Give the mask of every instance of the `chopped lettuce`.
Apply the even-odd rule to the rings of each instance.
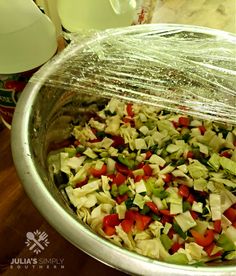
[[[212,220],[214,221],[216,220],[220,220],[222,215],[221,210],[221,196],[218,194],[211,193],[209,196],[209,202],[212,216]]]
[[[155,239],[143,240],[138,240],[136,244],[137,247],[142,254],[151,258],[159,259],[161,260],[165,260],[170,256],[162,244],[159,238],[153,238]]]
[[[99,156],[95,153],[94,152],[91,148],[88,147],[83,153],[84,154],[89,157],[89,158],[94,159],[98,157]]]
[[[181,253],[174,253],[173,255],[169,255],[169,256],[165,258],[165,262],[174,264],[178,264],[185,265],[189,263],[188,259],[186,255],[187,254]]]
[[[178,224],[181,228],[183,232],[185,232],[191,228],[195,226],[196,226],[196,222],[195,221],[191,215],[189,211],[186,211],[186,212],[179,214],[176,216],[175,215],[175,219]]]
[[[137,205],[140,209],[143,209],[145,202],[145,200],[143,196],[137,193],[135,196],[134,201],[133,199],[133,204]]]
[[[136,193],[141,194],[139,193],[147,192],[146,186],[144,180],[141,180],[135,184],[135,187]]]
[[[197,160],[193,160],[193,162],[189,165],[188,166],[188,170],[190,174],[193,179],[204,178],[204,179],[207,178],[208,174],[208,169],[202,164]]]
[[[93,192],[99,189],[99,187],[101,184],[101,180],[99,179],[97,180],[95,180],[79,188],[77,188],[73,189],[73,194],[77,197],[81,197]]]
[[[233,174],[231,175],[236,175],[236,162],[225,157],[220,157],[220,163],[224,170],[228,173]]]
[[[218,171],[220,167],[220,156],[218,154],[214,153],[213,153],[210,158],[208,162],[209,165],[216,171]]]

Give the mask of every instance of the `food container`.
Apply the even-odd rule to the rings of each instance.
[[[81,2],[59,0],[57,4],[57,8],[61,23],[64,29],[70,32],[85,31],[90,29],[94,29],[103,30],[109,28],[123,27],[135,24],[139,24],[150,23],[155,9],[156,0],[142,0],[122,1],[116,0],[104,1],[91,1],[93,0],[85,1],[79,1]]]
[[[18,99],[29,78],[38,68],[52,57],[56,53],[57,47],[57,40],[54,26],[47,16],[41,12],[33,1],[22,0],[20,1],[14,1],[10,0],[10,1],[0,3],[0,61],[0,116],[5,125],[10,128],[15,107]],[[9,18],[14,18],[14,20],[9,21]],[[11,8],[14,4],[14,9]]]
[[[33,77],[21,96],[14,116],[12,132],[12,149],[15,164],[25,190],[35,205],[50,224],[63,236],[74,245],[93,257],[108,265],[133,275],[235,275],[236,261],[215,262],[202,267],[169,264],[148,258],[126,250],[113,244],[94,233],[87,225],[80,221],[61,195],[48,173],[46,159],[49,145],[53,142],[58,142],[68,137],[71,131],[70,122],[76,118],[82,119],[87,107],[104,102],[113,97],[133,102],[137,102],[166,108],[214,120],[235,123],[235,79],[230,77],[235,74],[235,59],[232,55],[236,44],[236,37],[228,33],[194,26],[156,24],[158,25],[142,25],[98,33],[78,44],[74,42],[61,54],[46,65]],[[114,63],[108,64],[105,48],[111,49],[113,38],[117,53],[122,50],[122,58],[128,59],[131,55],[138,56],[138,65],[141,59],[148,67],[127,67],[115,67]],[[182,57],[176,53],[176,58],[173,63],[172,49],[183,46],[182,43],[189,43],[196,40],[198,44],[193,43],[190,47],[197,47],[192,52],[199,56],[185,63],[186,57],[190,58],[189,50],[184,53],[178,50]],[[139,38],[143,43],[149,39],[150,52],[156,44],[159,48],[159,53],[155,49],[154,53],[148,52],[148,58],[142,60],[143,52],[134,38]],[[214,60],[219,61],[218,68],[213,75],[212,70],[215,65],[208,63],[211,53]],[[209,93],[203,93],[197,98],[196,87],[202,91],[206,88]],[[142,77],[147,76],[145,85],[138,81],[137,75]],[[220,44],[221,57],[215,55]],[[156,76],[162,78],[160,83],[156,82]],[[126,38],[131,39],[127,49]],[[152,67],[154,61],[158,63],[158,67]],[[169,43],[165,38],[175,38]],[[155,69],[158,75],[154,75],[151,69]],[[222,94],[215,93],[220,88]],[[104,67],[112,71],[103,71]],[[119,68],[125,71],[117,73]],[[201,55],[207,51],[208,56]],[[174,89],[181,86],[183,90]],[[171,65],[177,66],[174,71]],[[165,43],[165,48],[159,43]],[[115,64],[120,63],[117,58]],[[212,76],[216,82],[212,83]],[[227,61],[226,68],[224,61]],[[121,59],[121,64],[125,61]],[[134,45],[138,48],[133,49]]]

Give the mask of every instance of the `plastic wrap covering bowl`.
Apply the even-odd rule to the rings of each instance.
[[[93,257],[115,268],[134,275],[236,275],[236,261],[231,261],[215,263],[201,267],[169,264],[148,258],[118,247],[94,233],[88,226],[81,222],[57,189],[47,169],[46,157],[51,143],[61,141],[70,135],[72,124],[75,118],[83,120],[87,108],[92,109],[107,102],[112,96],[126,101],[152,105],[166,108],[172,111],[179,111],[192,115],[232,124],[236,123],[236,103],[235,58],[236,36],[223,32],[194,26],[174,25],[160,25],[137,26],[103,32],[79,39],[75,37],[70,46],[46,65],[33,77],[20,98],[15,112],[12,131],[12,146],[14,161],[23,185],[27,193],[35,205],[50,224],[64,237],[74,245]]]

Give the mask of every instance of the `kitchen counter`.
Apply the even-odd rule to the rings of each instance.
[[[157,4],[152,21],[158,23],[171,23],[188,24],[204,26],[206,27],[224,30],[229,32],[236,33],[236,0],[176,0],[157,0]]]
[[[119,276],[126,275],[119,271],[113,269],[101,263],[90,257],[72,245],[55,231],[45,220],[39,213],[25,193],[18,177],[13,163],[10,146],[10,131],[5,128],[0,131],[0,223],[0,275],[8,276],[15,275],[39,275],[48,276],[59,275],[100,276],[108,275]],[[26,244],[27,239],[26,234],[29,232],[34,232],[37,230],[42,233],[44,232],[48,235],[47,239],[49,243],[39,255],[35,254]],[[16,262],[11,265],[12,261]]]

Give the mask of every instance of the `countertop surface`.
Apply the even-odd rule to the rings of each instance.
[[[33,205],[31,201],[26,195],[18,177],[12,159],[10,144],[10,131],[5,128],[0,131],[0,274],[5,276],[10,275],[69,275],[92,276],[107,275],[120,276],[125,274],[119,271],[113,269],[101,263],[90,257],[72,245],[55,231],[45,220]],[[31,232],[35,234],[38,229],[38,233],[43,233],[47,235],[46,239],[49,243],[47,247],[42,243],[44,249],[38,254],[29,249],[32,246],[27,246],[27,233]]]
[[[198,25],[216,29],[218,29],[234,33],[236,33],[236,0],[175,0],[157,0],[156,6],[152,21],[156,23],[170,23],[187,24]]]

